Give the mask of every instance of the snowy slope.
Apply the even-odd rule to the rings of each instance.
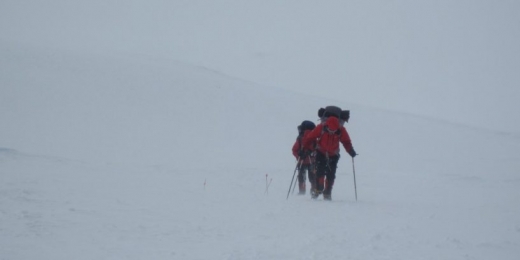
[[[246,142],[252,147],[250,156],[243,156],[244,163],[253,163],[259,161],[252,156],[267,156],[273,149],[272,143],[266,140],[273,135],[283,135],[283,131],[274,133],[267,130],[279,127],[289,127],[292,135],[299,118],[288,125],[278,125],[282,120],[305,104],[285,91],[265,91],[251,83],[238,80],[231,80],[207,69],[168,60],[156,60],[144,58],[132,58],[82,57],[75,54],[64,54],[53,51],[12,50],[6,46],[6,62],[2,63],[2,117],[10,123],[1,129],[6,147],[15,145],[24,151],[26,147],[41,153],[48,153],[56,155],[99,159],[107,162],[118,161],[137,161],[164,163],[176,158],[181,161],[196,157],[210,164],[224,163],[228,167],[230,155],[239,153]],[[315,108],[309,108],[315,116]],[[268,101],[260,97],[270,97]],[[255,138],[250,138],[256,130]],[[286,154],[281,151],[278,155]]]
[[[124,55],[99,56],[3,44],[1,49],[0,78],[0,259],[403,259],[517,259],[520,255],[520,194],[519,159],[520,137],[357,105],[342,98],[331,100],[301,95],[233,78],[208,69],[176,61]],[[307,195],[285,198],[295,165],[290,149],[296,134],[296,124],[305,119],[315,120],[317,108],[332,104],[352,110],[351,122],[347,126],[359,156],[355,161],[359,201],[355,201],[351,159],[343,152],[332,202],[312,201]],[[273,180],[266,195],[266,180]]]

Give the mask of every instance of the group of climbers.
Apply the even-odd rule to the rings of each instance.
[[[298,127],[298,136],[293,146],[292,151],[298,162],[298,178],[299,194],[303,196],[306,192],[306,173],[311,186],[310,190],[311,198],[316,199],[323,193],[323,200],[331,200],[331,196],[332,190],[336,176],[336,170],[340,155],[340,143],[351,157],[353,158],[357,155],[353,147],[348,133],[344,125],[350,119],[350,111],[341,109],[335,106],[329,106],[318,109],[318,115],[320,119],[320,123],[316,126],[312,121],[304,120]]]

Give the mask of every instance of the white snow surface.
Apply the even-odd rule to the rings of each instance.
[[[502,133],[349,103],[344,100],[325,99],[260,85],[224,75],[206,68],[171,60],[135,55],[94,55],[2,43],[0,69],[0,259],[320,259],[483,259],[515,260],[520,258],[520,136]],[[351,110],[351,121],[346,125],[359,156],[353,162],[343,150],[331,202],[293,194],[286,198],[296,162],[290,151],[297,133],[296,126],[303,120],[316,120],[318,107],[337,105]],[[357,202],[354,187],[354,168],[356,174]]]

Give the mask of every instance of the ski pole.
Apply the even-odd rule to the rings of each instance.
[[[303,176],[303,181],[305,182],[306,180],[305,175],[305,171],[301,172]],[[294,182],[294,184],[292,192],[294,195],[295,189],[297,182]],[[305,159],[303,159],[301,160],[300,169],[303,165],[303,163]],[[300,171],[298,174],[299,177],[300,173]],[[297,178],[299,178],[298,176]]]
[[[299,173],[298,174],[296,178],[297,178],[297,181],[295,181],[292,189],[292,194],[294,194],[295,189],[297,182],[298,184]],[[297,171],[299,172],[299,170]]]
[[[304,171],[302,172],[301,172],[303,176],[303,181],[305,184],[306,180],[305,171]],[[303,163],[305,159],[303,159],[302,158],[300,167],[304,166],[303,165]],[[294,194],[296,183],[295,181],[293,188],[293,192],[292,193]],[[307,156],[307,157],[310,163],[310,156]],[[307,171],[310,171],[310,168],[308,168]],[[299,174],[298,175],[299,177]]]
[[[291,183],[289,187],[289,189],[287,195],[287,199],[288,199],[291,189],[291,188],[293,185],[293,183],[296,172],[299,168],[300,162],[301,162],[300,158],[298,158],[298,162],[294,171]]]
[[[315,162],[312,161],[310,154],[308,157],[310,164],[308,171],[309,179],[309,180],[311,183],[311,191],[310,189],[311,195],[313,191],[312,189],[316,187],[316,175]]]
[[[355,169],[354,162],[354,158],[352,158],[353,175],[354,179],[355,195],[356,200],[357,202],[357,191],[356,182]]]

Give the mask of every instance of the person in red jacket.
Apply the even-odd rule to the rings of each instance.
[[[326,121],[318,126],[304,137],[303,142],[304,147],[308,149],[313,146],[314,141],[316,144],[316,166],[316,189],[311,192],[312,198],[315,199],[322,193],[325,200],[331,200],[331,194],[335,178],[337,165],[340,155],[340,143],[341,143],[350,156],[354,157],[357,155],[353,147],[349,135],[344,127],[340,125],[338,118],[334,117],[329,117]]]
[[[314,157],[311,155],[314,149],[313,145],[305,149],[303,145],[303,140],[308,133],[315,128],[315,124],[310,121],[303,121],[299,127],[298,125],[299,134],[292,148],[292,153],[295,157],[299,163],[298,176],[297,176],[299,187],[299,195],[304,195],[306,192],[306,186],[305,173],[307,172],[308,179],[311,184],[311,191],[315,189],[315,180],[314,161]]]

